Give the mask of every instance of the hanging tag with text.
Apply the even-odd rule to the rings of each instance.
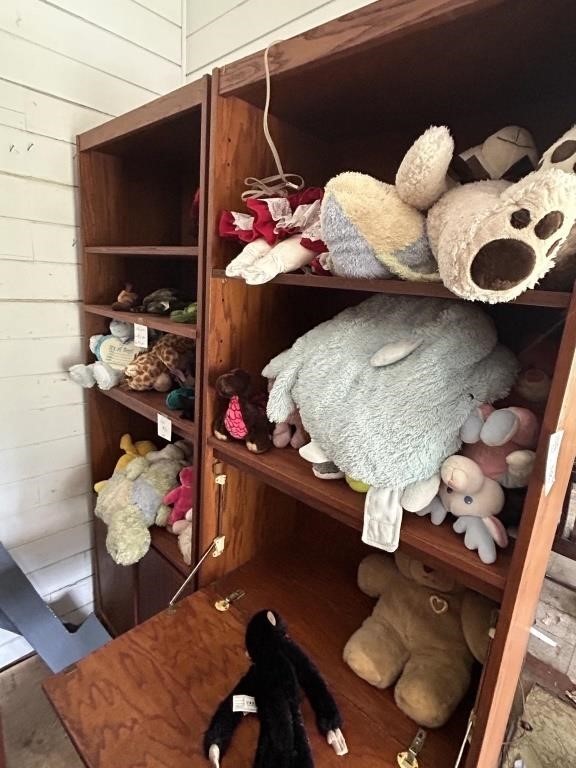
[[[233,698],[233,704],[232,708],[234,712],[253,713],[257,713],[257,708],[254,697],[246,695],[234,695]]]
[[[162,414],[158,413],[157,416],[157,432],[158,436],[168,441],[172,440],[172,424],[171,420]]]
[[[148,342],[148,327],[137,323],[134,323],[134,345],[139,348],[147,349],[149,345]]]

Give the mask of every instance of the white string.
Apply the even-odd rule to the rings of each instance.
[[[305,183],[303,177],[298,174],[285,173],[280,158],[278,151],[269,130],[269,110],[271,94],[271,81],[269,65],[269,51],[272,46],[281,41],[274,41],[267,46],[264,53],[264,62],[266,81],[266,98],[263,119],[263,131],[275,161],[278,173],[261,179],[254,177],[248,177],[243,181],[249,189],[243,192],[241,196],[243,201],[268,196],[285,197],[289,194],[303,188]]]

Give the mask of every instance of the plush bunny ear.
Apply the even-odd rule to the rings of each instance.
[[[382,367],[387,366],[403,359],[409,355],[422,344],[423,339],[406,339],[385,344],[371,357],[370,364],[374,367]]]
[[[498,546],[505,548],[509,542],[507,533],[505,528],[501,521],[496,517],[487,517],[482,519],[482,521],[488,530],[491,536]]]

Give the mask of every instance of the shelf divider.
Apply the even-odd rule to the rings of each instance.
[[[288,285],[306,288],[330,288],[340,290],[351,290],[372,293],[381,293],[393,295],[404,295],[443,298],[464,301],[439,282],[413,282],[400,280],[368,279],[359,279],[299,273],[289,273],[277,276],[269,282],[278,285]],[[572,295],[571,292],[536,290],[528,290],[514,301],[508,303],[526,306],[556,308],[564,308],[568,306]],[[223,269],[212,269],[212,278],[231,280],[238,280],[242,278],[228,277]]]
[[[165,404],[166,394],[153,391],[143,392],[133,391],[121,385],[108,390],[98,390],[103,394],[153,422],[156,423],[159,412],[171,420],[173,432],[190,441],[196,441],[196,425],[191,421],[182,418],[177,411],[170,410]]]
[[[194,324],[177,323],[169,319],[169,317],[150,314],[141,314],[114,310],[108,305],[87,304],[83,306],[87,313],[121,321],[133,324],[141,324],[159,331],[170,333],[188,338],[195,339],[197,334],[197,326]]]
[[[120,255],[127,256],[157,257],[161,256],[170,257],[179,257],[184,258],[197,257],[199,251],[197,246],[149,246],[143,245],[141,246],[91,246],[83,248],[86,254]]]

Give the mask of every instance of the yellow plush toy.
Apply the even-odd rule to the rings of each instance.
[[[440,727],[446,723],[468,690],[474,658],[483,663],[488,651],[491,620],[495,605],[492,601],[457,584],[451,575],[428,567],[398,551],[394,557],[378,554],[367,556],[360,564],[358,578],[360,589],[368,595],[379,598],[373,612],[347,642],[344,651],[344,660],[359,676],[376,687],[387,688],[395,684],[395,700],[398,707],[418,724],[430,728]]]
[[[157,447],[150,441],[145,440],[141,441],[133,442],[131,435],[126,433],[122,437],[120,441],[120,447],[124,454],[118,459],[113,472],[124,469],[134,458],[146,456],[149,452],[157,450]],[[93,486],[96,493],[100,492],[108,481],[104,480],[98,482]]]

